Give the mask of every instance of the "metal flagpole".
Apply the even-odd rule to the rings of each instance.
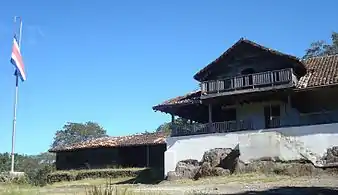
[[[15,142],[16,124],[17,107],[18,101],[18,74],[16,69],[15,75],[16,79],[15,84],[15,92],[14,109],[13,125],[12,132],[12,142],[11,159],[11,173],[14,173],[14,162]],[[18,44],[20,49],[21,47],[21,42],[22,26],[22,22],[21,17],[14,16],[14,24],[15,24],[18,17],[20,20],[19,37],[19,41]]]

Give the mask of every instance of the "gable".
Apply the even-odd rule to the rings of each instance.
[[[221,55],[221,56],[194,75],[194,78],[199,81],[202,81],[215,79],[218,77],[223,77],[228,75],[235,76],[243,70],[250,68],[257,69],[256,73],[257,72],[267,71],[276,69],[289,68],[291,67],[296,68],[296,71],[299,76],[303,76],[305,74],[306,70],[304,66],[296,57],[279,52],[265,47],[248,40],[241,39]]]

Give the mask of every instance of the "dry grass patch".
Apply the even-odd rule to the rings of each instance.
[[[234,174],[229,176],[223,177],[210,177],[202,178],[198,180],[185,179],[173,181],[165,181],[160,184],[163,185],[180,184],[185,185],[204,185],[219,184],[240,183],[260,183],[275,182],[279,181],[283,179],[287,179],[291,178],[288,176],[268,175],[257,173],[249,173],[245,174]]]

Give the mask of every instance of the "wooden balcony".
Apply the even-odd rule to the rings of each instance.
[[[239,121],[234,121],[216,122],[209,124],[210,123],[204,124],[192,124],[180,125],[172,124],[172,130],[171,137],[178,136],[194,135],[201,134],[219,133],[234,132],[232,131],[248,130],[252,129],[252,125],[251,121],[245,121],[241,120]]]
[[[253,121],[247,120],[239,120],[237,121],[230,121],[218,122],[202,124],[197,123],[193,124],[172,124],[171,127],[172,130],[171,135],[172,137],[205,134],[219,133],[223,133],[239,131],[243,130],[259,130],[254,127]],[[283,117],[275,116],[270,117],[270,119],[264,129],[268,129],[294,127],[300,126],[315,125],[329,124],[334,123],[338,123],[338,109],[333,111],[329,111],[316,113],[302,114],[295,116],[287,116]]]
[[[239,76],[219,80],[207,81],[201,83],[202,98],[206,98],[225,95],[230,95],[250,92],[261,91],[266,91],[270,90],[275,89],[289,88],[294,86],[298,82],[297,77],[293,74],[293,70],[290,68],[286,69],[264,72],[258,73]]]

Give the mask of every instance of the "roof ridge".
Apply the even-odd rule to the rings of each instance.
[[[333,54],[320,56],[311,57],[306,59],[302,59],[302,61],[306,61],[307,60],[320,58],[331,57],[338,56],[338,52],[337,54]]]

